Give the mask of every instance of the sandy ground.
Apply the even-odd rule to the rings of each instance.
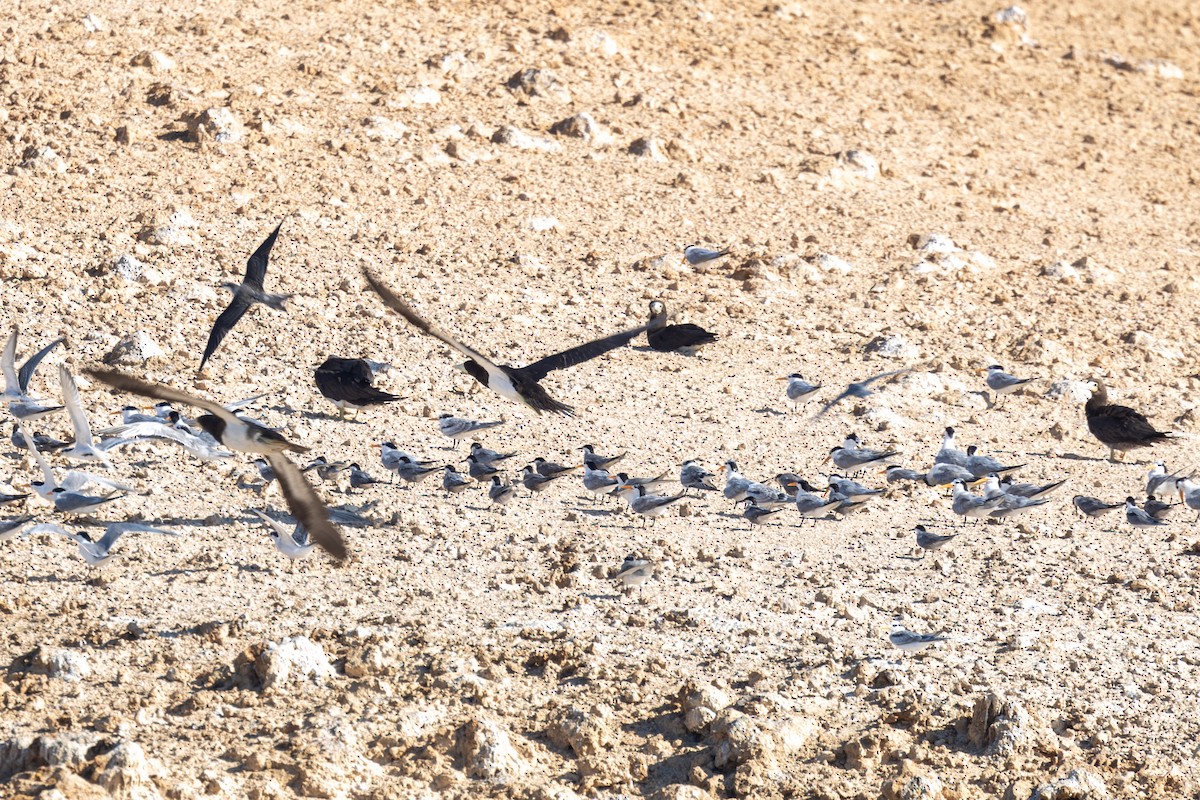
[[[1015,520],[969,526],[951,548],[915,561],[913,525],[956,526],[945,490],[896,488],[857,515],[802,525],[794,509],[753,531],[722,497],[691,499],[647,528],[612,499],[593,504],[574,478],[497,511],[481,488],[450,498],[433,479],[414,487],[319,485],[331,506],[369,504],[370,527],[345,529],[354,557],[342,568],[320,555],[290,567],[247,509],[285,509],[276,489],[260,499],[248,457],[204,465],[168,444],[140,444],[118,452],[114,475],[141,488],[94,524],[138,516],[184,536],[130,535],[105,567],[88,567],[64,537],[38,536],[1,543],[0,797],[621,797],[1189,797],[1198,785],[1197,530],[1186,512],[1155,531],[1074,516],[1070,495],[1140,496],[1150,461],[1186,472],[1195,462],[1198,256],[1197,8],[1183,1],[1034,4],[1025,21],[998,21],[988,3],[287,4],[210,2],[90,6],[69,0],[51,6],[16,1],[0,14],[0,152],[0,330],[20,325],[22,357],[58,335],[68,338],[33,378],[34,392],[58,398],[57,365],[93,366],[123,337],[141,331],[164,352],[123,368],[225,401],[268,391],[251,412],[326,457],[358,461],[379,477],[382,440],[439,463],[463,458],[436,431],[439,412],[506,421],[484,444],[568,463],[590,441],[640,475],[733,459],[756,480],[790,469],[823,486],[824,456],[851,431],[926,468],[947,425],[1034,480],[1070,479],[1049,504]],[[550,419],[472,387],[445,346],[414,331],[363,289],[364,265],[463,340],[514,365],[643,321],[650,298],[722,337],[693,357],[629,347],[544,382],[580,415]],[[1113,464],[1085,428],[1078,382],[1094,374],[1179,439]],[[267,289],[295,293],[286,314],[254,307],[196,381],[202,346],[250,252],[282,218]],[[331,353],[391,361],[379,384],[409,399],[343,423],[312,385],[312,368]],[[915,371],[814,421],[815,404],[794,408],[776,378],[798,371],[831,387],[906,365]],[[1037,381],[989,408],[977,370],[994,362]],[[888,645],[893,614],[917,631],[944,631],[950,640],[912,657]],[[128,398],[80,379],[94,426],[110,425]],[[631,553],[658,564],[653,580],[627,592],[611,579]],[[39,475],[30,459],[6,445],[1,477],[20,490]],[[732,247],[730,258],[691,270],[678,256],[690,242]],[[65,417],[37,427],[64,437]],[[32,503],[37,519],[67,521]]]

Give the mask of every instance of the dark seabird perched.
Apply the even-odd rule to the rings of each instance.
[[[264,280],[270,253],[282,226],[282,221],[253,254],[248,261],[243,281],[239,284],[225,283],[221,285],[233,292],[233,299],[215,321],[197,372],[202,371],[206,362],[217,349],[225,337],[254,303],[261,303],[277,310],[284,310],[284,302],[292,295],[265,293]]]
[[[1152,426],[1144,415],[1127,406],[1109,403],[1105,385],[1097,378],[1087,382],[1092,394],[1085,407],[1088,429],[1098,440],[1110,449],[1110,460],[1116,461],[1116,453],[1142,447],[1149,447],[1171,437],[1170,433],[1158,431]]]
[[[544,358],[524,367],[497,364],[479,352],[463,344],[419,316],[372,273],[364,268],[365,279],[387,306],[402,316],[415,327],[465,355],[469,359],[461,367],[478,382],[505,398],[525,405],[540,413],[546,411],[570,416],[575,413],[572,407],[553,399],[539,383],[552,371],[576,366],[627,344],[636,336],[646,330],[645,325],[580,345]]]
[[[657,299],[649,303],[650,315],[646,333],[649,345],[652,349],[662,352],[669,352],[689,350],[716,341],[718,336],[692,323],[688,323],[668,325],[665,304]]]
[[[373,386],[374,373],[367,361],[362,359],[331,356],[315,369],[314,378],[320,393],[338,407],[343,419],[347,408],[354,410],[356,415],[360,409],[374,405],[378,405],[402,399],[398,396],[378,389]]]
[[[115,370],[85,369],[86,374],[120,390],[153,398],[190,405],[207,411],[198,420],[199,425],[223,445],[233,450],[262,455],[274,471],[291,514],[310,534],[314,542],[339,561],[347,557],[346,544],[340,532],[330,521],[328,508],[294,463],[285,456],[286,451],[307,452],[308,448],[290,442],[277,432],[249,419],[238,416],[218,403],[163,385],[138,379]]]

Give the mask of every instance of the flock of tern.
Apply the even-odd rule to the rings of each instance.
[[[41,480],[29,480],[30,490],[64,520],[93,515],[136,490],[106,475],[75,469],[57,473],[46,460],[48,455],[113,471],[113,452],[134,442],[169,441],[204,461],[252,453],[265,486],[276,481],[296,523],[293,528],[254,508],[279,550],[291,560],[302,559],[319,547],[341,562],[350,552],[334,515],[304,474],[313,471],[322,482],[348,480],[350,492],[379,482],[360,466],[318,457],[302,469],[287,455],[310,451],[239,411],[246,402],[228,405],[112,369],[84,368],[84,374],[117,390],[159,401],[150,415],[127,405],[120,424],[93,434],[74,377],[64,364],[58,370],[62,404],[30,395],[30,382],[40,362],[65,340],[56,338],[17,367],[15,326],[3,351],[4,399],[13,418],[12,441],[19,449],[28,450],[41,469]],[[741,507],[740,514],[751,526],[768,524],[793,507],[800,521],[842,517],[859,511],[896,484],[907,482],[950,488],[950,511],[963,520],[1004,519],[1042,507],[1067,480],[1038,484],[1014,482],[1023,464],[1005,464],[972,448],[959,449],[949,427],[929,468],[904,467],[899,451],[869,448],[853,433],[828,453],[834,469],[819,488],[791,471],[776,475],[775,486],[746,477],[732,459],[720,467],[724,483],[695,459],[673,472],[642,478],[613,470],[624,454],[605,456],[584,444],[582,464],[565,466],[537,457],[524,466],[515,481],[508,480],[503,463],[517,454],[492,451],[476,441],[458,465],[422,459],[385,442],[379,447],[382,467],[409,486],[440,473],[442,489],[452,496],[483,486],[491,503],[502,507],[517,498],[517,484],[535,496],[576,475],[590,496],[615,495],[646,524],[693,493],[720,495]],[[556,371],[573,367],[623,347],[644,332],[652,350],[689,352],[714,342],[718,336],[694,324],[669,324],[665,303],[653,300],[647,324],[589,341],[524,366],[502,365],[425,319],[372,272],[364,269],[365,283],[386,305],[416,330],[438,340],[467,359],[460,368],[486,389],[536,411],[572,416],[574,407],[554,398],[541,383]],[[1148,475],[1147,503],[1140,507],[1132,495],[1120,504],[1076,494],[1072,505],[1087,518],[1125,507],[1127,523],[1138,528],[1157,527],[1175,504],[1200,511],[1200,485],[1189,475],[1169,473],[1162,461]],[[330,356],[314,370],[315,384],[342,415],[406,398],[375,388],[373,379],[389,365],[365,359]],[[280,233],[282,222],[250,257],[242,283],[225,285],[234,296],[213,326],[200,361],[200,372],[255,303],[281,310],[289,295],[267,293],[264,284],[270,253]],[[1172,435],[1155,429],[1138,410],[1108,402],[1106,386],[1095,378],[1085,410],[1089,431],[1116,456],[1130,449],[1153,446]],[[0,521],[0,541],[50,532],[72,539],[89,565],[106,562],[119,538],[129,533],[179,534],[130,520],[108,523],[101,539],[28,514]],[[911,372],[907,367],[852,381],[823,404],[813,418],[822,418],[845,400],[867,398],[876,386]],[[442,414],[439,431],[454,443],[503,424],[503,420],[481,422]],[[994,364],[986,368],[986,385],[996,400],[1031,383]],[[902,651],[920,650],[945,637],[910,632],[896,621],[889,640]],[[799,405],[815,399],[824,388],[795,372],[787,377],[786,397]],[[74,436],[62,441],[32,430],[35,423],[65,409]],[[621,568],[616,579],[627,587],[639,586],[654,575],[654,564],[636,560]],[[950,546],[958,533],[938,533],[918,524],[915,545],[922,553]],[[686,247],[682,258],[694,265],[726,256],[728,251]],[[21,504],[31,493],[0,494],[1,505]],[[183,417],[174,404],[196,408],[203,412],[195,421]],[[872,469],[884,477],[882,487],[860,482]],[[1159,498],[1178,493],[1179,504],[1162,503]],[[663,491],[676,483],[680,491]]]

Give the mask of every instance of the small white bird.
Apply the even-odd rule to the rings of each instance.
[[[503,482],[499,475],[492,475],[492,483],[488,491],[489,497],[493,503],[502,506],[506,505],[512,500],[515,495],[515,491],[511,484]]]
[[[1188,478],[1177,478],[1175,484],[1181,500],[1189,508],[1198,512],[1196,521],[1200,523],[1200,484]]]
[[[821,388],[821,384],[813,384],[804,379],[800,373],[793,373],[785,377],[778,380],[787,380],[786,394],[787,398],[799,404],[810,400],[817,391]]]
[[[1125,505],[1127,522],[1132,526],[1136,528],[1152,528],[1166,525],[1166,523],[1151,516],[1148,512],[1137,506],[1136,501],[1133,497],[1127,497]]]
[[[308,557],[315,550],[315,544],[308,543],[308,535],[301,524],[297,524],[291,529],[282,523],[255,509],[250,509],[250,512],[260,518],[266,526],[276,549],[293,562]]]
[[[917,525],[915,529],[917,546],[922,550],[922,559],[925,551],[936,550],[943,548],[952,542],[959,534],[942,535],[927,531],[923,525]]]
[[[684,248],[683,257],[690,265],[695,266],[707,262],[715,260],[728,255],[730,251],[728,249],[720,250],[712,250],[701,247],[697,245],[690,245]]]
[[[18,334],[18,329],[15,325],[0,356],[0,363],[5,379],[5,387],[2,398],[9,401],[10,412],[19,420],[32,421],[60,410],[64,407],[32,397],[28,393],[28,387],[34,371],[43,358],[65,339],[60,337],[31,356],[18,371],[16,367],[16,349]]]
[[[1147,481],[1146,492],[1147,496],[1165,497],[1177,489],[1177,474],[1167,472],[1164,461],[1159,461],[1147,474]]]
[[[645,559],[636,559],[629,556],[622,564],[614,579],[626,589],[631,589],[642,585],[652,578],[657,568],[657,564]]]
[[[617,486],[617,494],[625,499],[631,509],[643,517],[643,527],[647,520],[661,515],[666,512],[670,505],[685,498],[685,491],[672,496],[647,494],[645,486],[623,483]]]
[[[935,457],[935,464],[949,464],[965,468],[968,456],[966,452],[956,447],[956,433],[953,427],[945,427],[942,444]]]
[[[1013,393],[1018,389],[1030,383],[1034,379],[1021,379],[1007,372],[1000,365],[992,365],[986,368],[986,384],[997,397]]]
[[[104,536],[98,541],[94,541],[88,533],[82,531],[74,533],[52,523],[37,526],[29,531],[30,535],[43,532],[60,534],[77,542],[79,555],[89,564],[94,566],[102,564],[113,555],[111,551],[118,539],[126,533],[137,532],[149,532],[172,536],[179,536],[176,532],[131,522],[113,522],[106,527]]]
[[[82,407],[80,395],[75,380],[65,365],[59,365],[59,375],[64,401],[74,432],[74,443],[69,447],[61,451],[62,456],[76,460],[100,462],[110,469],[114,468],[106,452],[114,445],[114,440],[108,440],[107,445],[95,442],[86,414]]]
[[[939,634],[919,634],[905,628],[899,617],[893,619],[888,639],[892,645],[905,652],[916,652],[926,648],[937,642],[946,641],[946,637]]]
[[[92,514],[108,503],[122,499],[128,495],[117,493],[102,495],[89,495],[76,491],[72,491],[62,487],[58,487],[52,491],[51,496],[55,510],[60,513],[75,515],[85,515]]]

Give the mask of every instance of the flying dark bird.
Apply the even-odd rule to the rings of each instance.
[[[190,405],[209,412],[197,418],[199,425],[223,445],[233,450],[262,455],[274,471],[291,514],[309,533],[313,541],[339,561],[347,557],[346,545],[341,534],[330,521],[328,508],[294,463],[285,456],[286,451],[305,452],[309,449],[292,443],[277,432],[249,419],[238,416],[218,403],[163,385],[137,379],[115,370],[86,369],[88,375],[121,390],[157,399]]]
[[[219,315],[211,331],[198,371],[202,371],[206,362],[213,354],[226,336],[254,303],[261,303],[277,310],[284,310],[284,302],[292,295],[266,293],[264,289],[264,280],[270,252],[282,227],[282,221],[248,260],[245,275],[241,284],[221,283],[233,293],[233,298],[228,307]]]
[[[364,275],[368,283],[379,295],[385,304],[421,331],[439,340],[471,359],[462,365],[463,369],[480,383],[505,398],[525,405],[540,413],[546,411],[570,416],[574,414],[574,408],[551,398],[540,383],[550,372],[575,366],[625,345],[636,336],[646,330],[645,325],[580,345],[542,359],[524,367],[499,365],[477,351],[459,342],[447,333],[425,321],[364,267]]]
[[[1170,433],[1157,431],[1142,413],[1123,405],[1109,404],[1105,385],[1098,378],[1087,382],[1092,394],[1085,407],[1088,429],[1099,441],[1110,449],[1110,460],[1116,461],[1116,453],[1142,447],[1149,447],[1165,439],[1172,438]]]
[[[343,419],[347,408],[354,410],[356,418],[359,410],[369,406],[382,404],[402,399],[398,396],[378,389],[373,386],[374,372],[366,360],[330,356],[315,370],[314,377],[320,393],[337,407]]]
[[[650,301],[650,316],[647,328],[647,341],[652,349],[662,352],[685,351],[716,341],[718,336],[692,323],[688,323],[668,325],[665,304],[658,300]]]
[[[849,397],[866,398],[874,392],[869,388],[874,382],[909,372],[911,367],[898,370],[890,371],[875,375],[859,381],[850,383],[847,388],[826,404],[822,408],[813,418],[820,418],[825,414],[836,404]]]

